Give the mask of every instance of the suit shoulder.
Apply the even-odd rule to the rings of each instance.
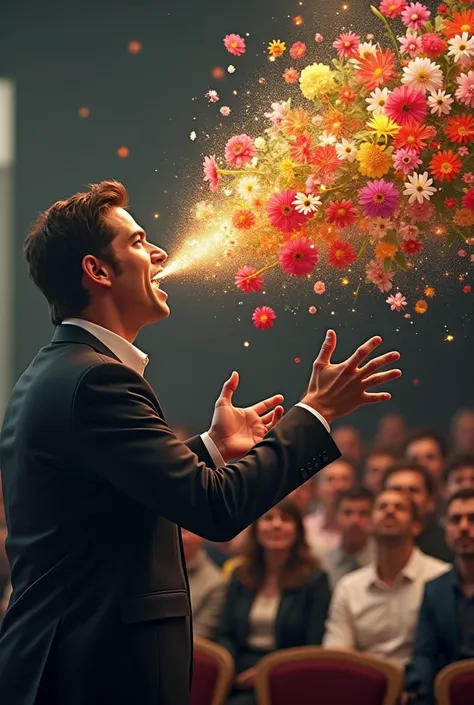
[[[426,591],[427,595],[433,595],[437,593],[439,589],[442,589],[451,583],[453,578],[453,567],[448,565],[449,570],[446,570],[439,575],[427,581],[426,586]]]

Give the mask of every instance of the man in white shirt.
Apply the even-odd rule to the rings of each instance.
[[[376,498],[372,512],[373,532],[376,553],[374,562],[340,579],[333,593],[323,644],[327,648],[344,648],[353,649],[386,659],[401,667],[407,663],[411,656],[425,583],[450,569],[450,565],[422,553],[415,545],[414,541],[421,528],[415,504],[407,494],[398,490],[384,490]]]

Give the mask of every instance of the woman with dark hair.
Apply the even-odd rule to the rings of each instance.
[[[253,682],[257,662],[265,655],[278,649],[321,643],[330,599],[330,591],[326,574],[318,569],[318,565],[306,541],[301,513],[294,501],[287,498],[270,510],[251,526],[242,563],[236,568],[230,581],[224,607],[216,637],[216,641],[229,650],[234,659],[237,674],[229,705],[254,705]]]

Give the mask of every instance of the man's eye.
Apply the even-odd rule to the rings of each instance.
[[[136,240],[134,244],[138,244],[139,242],[141,245],[142,241],[140,237],[139,239]]]

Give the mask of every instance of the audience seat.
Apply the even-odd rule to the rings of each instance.
[[[474,701],[474,659],[469,659],[448,665],[439,672],[435,680],[435,693],[438,705],[473,705]]]
[[[228,651],[224,648],[206,639],[194,637],[193,675],[191,693],[191,705],[225,705],[229,693],[234,679],[234,666],[232,658]]]

